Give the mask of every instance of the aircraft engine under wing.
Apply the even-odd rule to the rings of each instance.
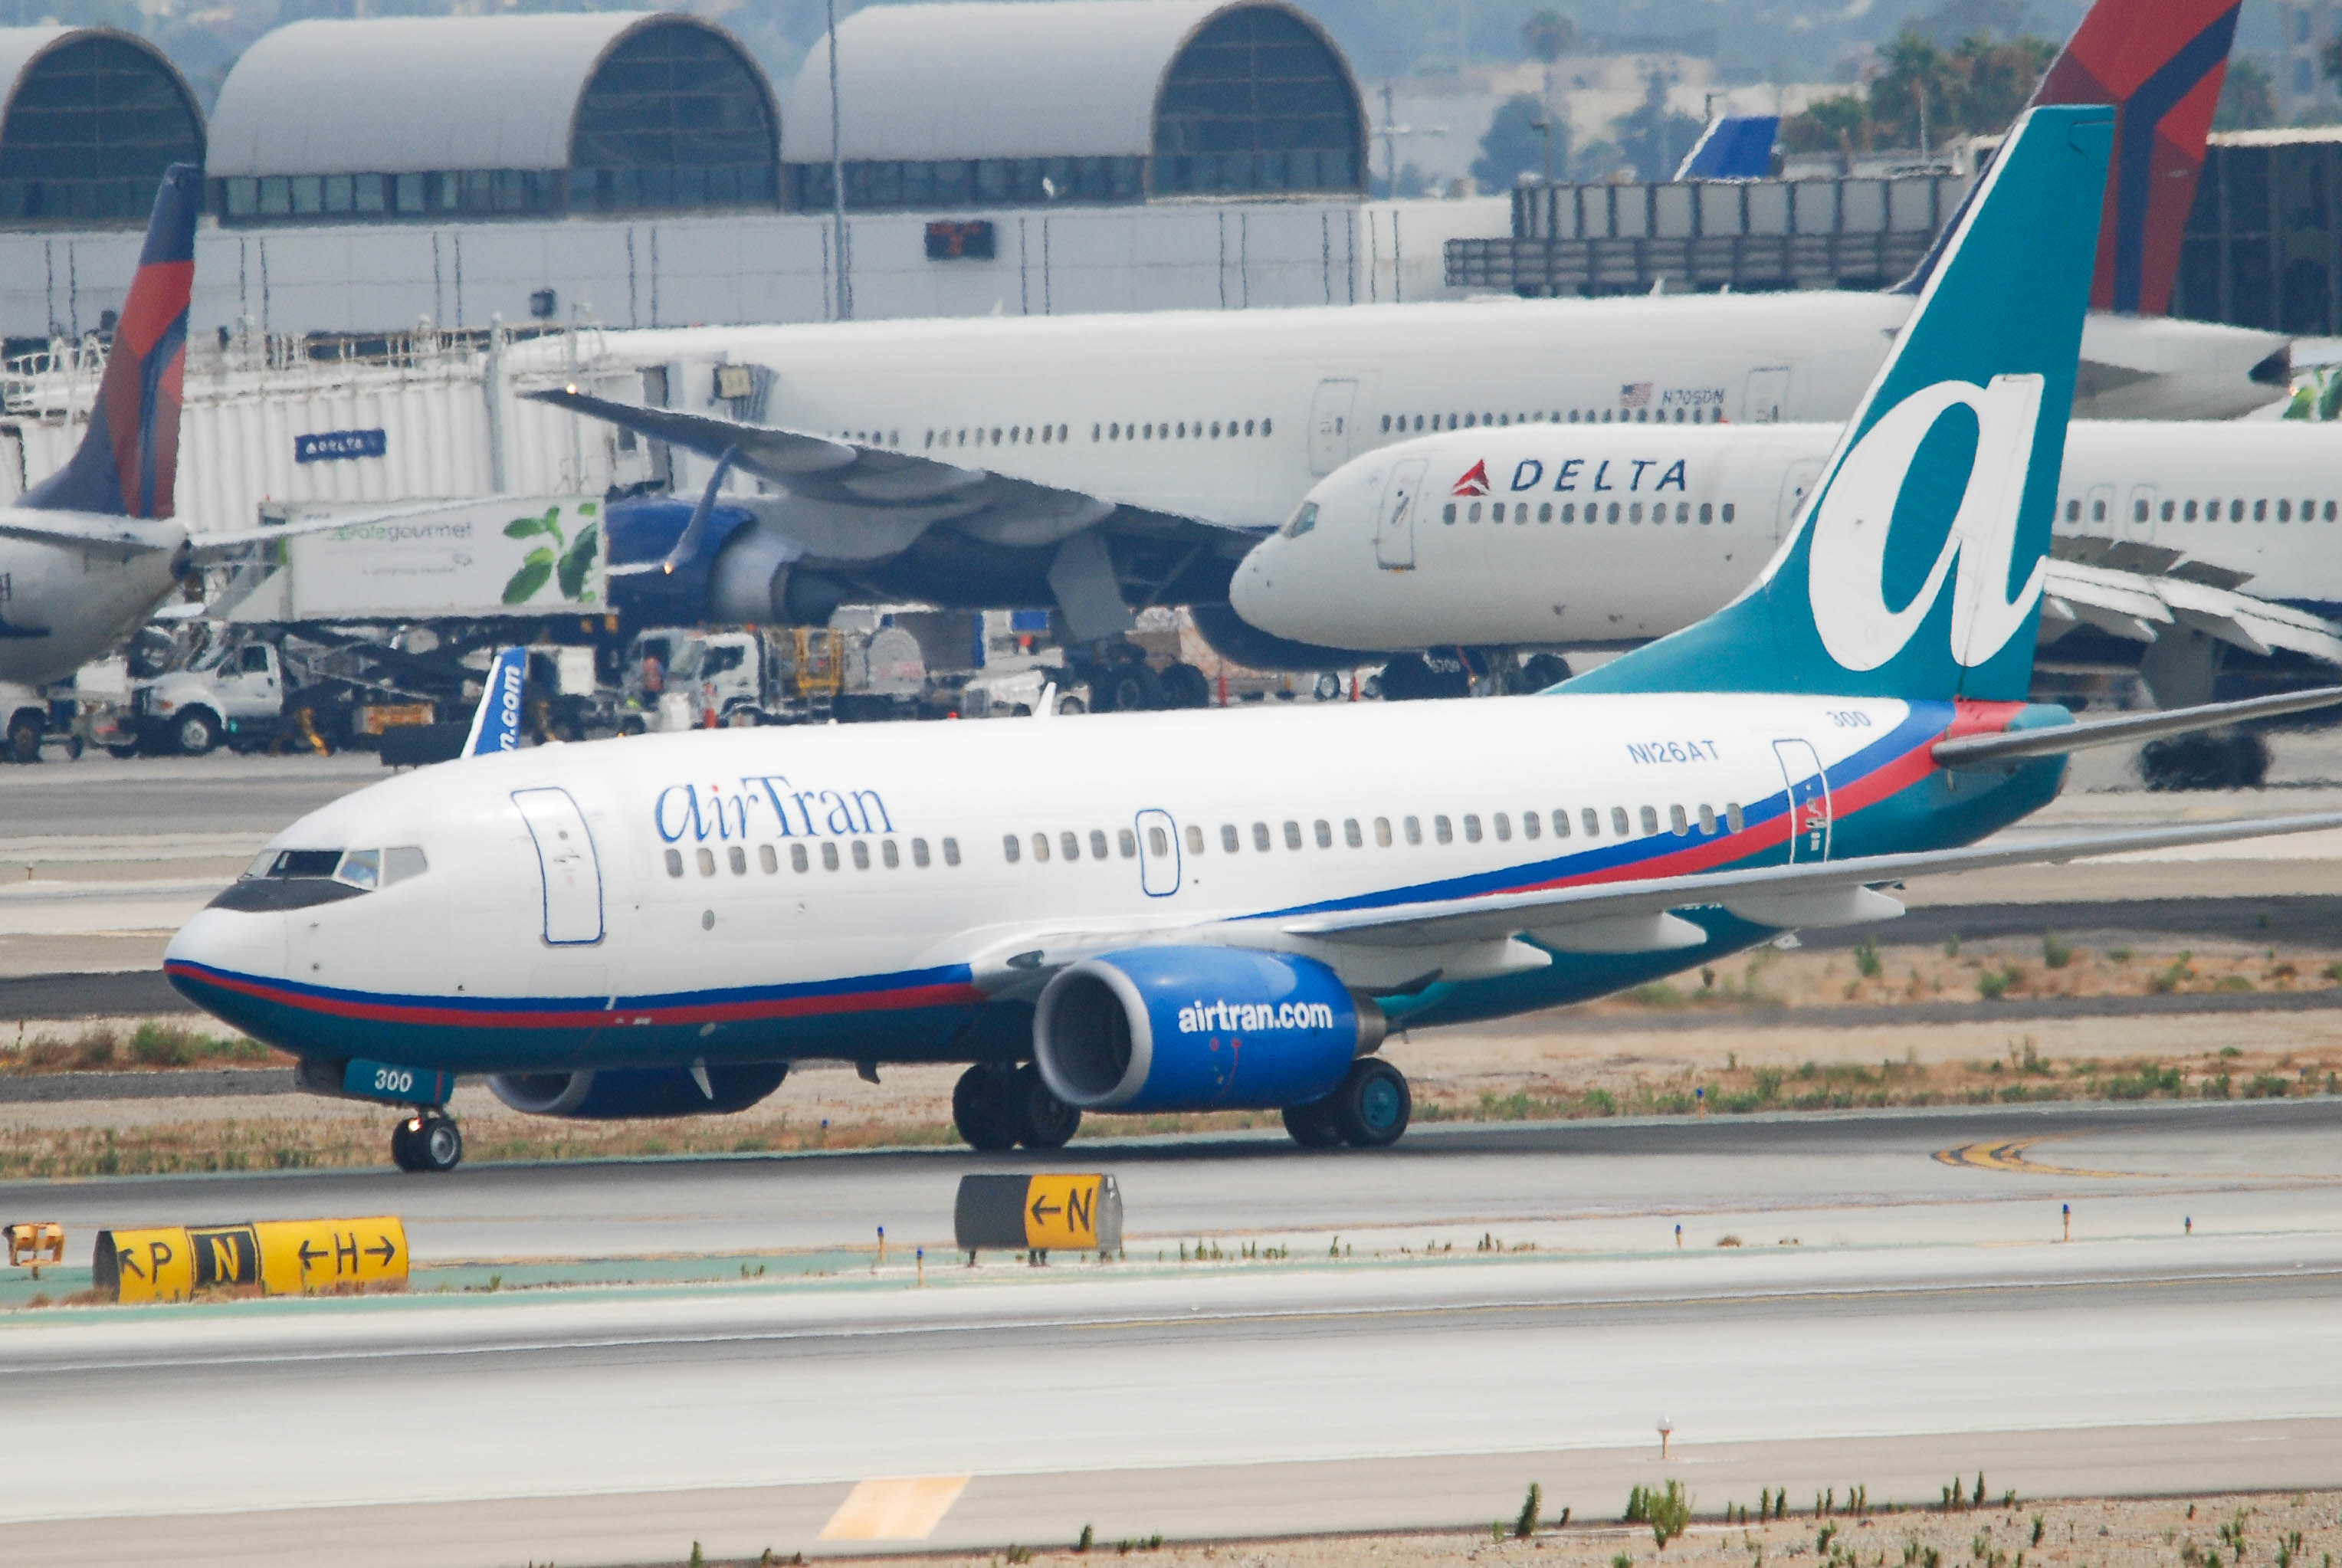
[[[1256,536],[1199,517],[1172,514],[890,447],[610,400],[565,387],[525,394],[730,465],[784,493],[721,499],[754,518],[758,532],[787,541],[777,550],[733,534],[723,549],[739,555],[731,575],[753,564],[771,575],[770,588],[731,583],[727,603],[764,597],[800,616],[853,599],[916,600],[949,606],[1009,608],[1055,603],[1073,636],[1088,641],[1130,630],[1135,606],[1225,600],[1228,578]]]

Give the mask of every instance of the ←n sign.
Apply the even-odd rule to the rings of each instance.
[[[1996,375],[1987,387],[1950,379],[1919,390],[1888,410],[1842,459],[1811,521],[1807,573],[1812,619],[1826,649],[1840,666],[1853,672],[1879,668],[1901,653],[1932,611],[1949,575],[1954,594],[1949,651],[1960,665],[1973,667],[1993,658],[2023,626],[2042,593],[2043,565],[2038,562],[2013,599],[2007,588],[2044,389],[2044,377],[2032,374]],[[1977,446],[1947,535],[1920,590],[1899,611],[1886,604],[1885,585],[1889,524],[1922,444],[1942,415],[1957,405],[1972,409],[1978,425]]]

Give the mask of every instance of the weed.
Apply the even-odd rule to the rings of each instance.
[[[2295,1568],[2295,1564],[2301,1555],[2303,1542],[2302,1532],[2295,1530],[2281,1537],[2275,1556],[2277,1568]]]
[[[2288,1082],[2279,1074],[2264,1073],[2257,1075],[2247,1084],[2246,1093],[2247,1098],[2281,1097],[2287,1093]]]
[[[2074,951],[2070,944],[2060,939],[2052,930],[2043,934],[2043,960],[2046,967],[2055,970],[2067,967],[2074,955]]]
[[[1682,1535],[1689,1523],[1694,1501],[1679,1481],[1668,1480],[1663,1491],[1646,1491],[1645,1500],[1646,1514],[1657,1546],[1663,1551],[1670,1541]]]
[[[1092,1549],[1095,1540],[1093,1524],[1085,1523],[1075,1548],[1077,1553],[1086,1553]]]
[[[1947,957],[1956,959],[1959,956],[1961,949],[1961,940],[1957,934],[1954,933],[1946,941],[1943,945],[1943,950]]]
[[[2106,949],[2105,956],[2111,962],[2119,964],[2128,964],[2133,956],[2133,950],[2127,946]]]
[[[1977,989],[1981,998],[1987,1001],[1997,1001],[2004,997],[2012,985],[2021,981],[2023,977],[2022,970],[2012,964],[2001,969],[1986,970],[1979,973],[1977,982]]]
[[[1611,1568],[1634,1568],[1634,1561],[1630,1553],[1621,1551],[1611,1559]]]
[[[705,1568],[706,1561],[701,1543],[695,1539],[688,1560],[690,1568]]]
[[[1816,1533],[1815,1549],[1817,1555],[1827,1555],[1832,1540],[1837,1534],[1837,1526],[1833,1523],[1826,1524]]]
[[[2234,1563],[2240,1563],[2247,1548],[2244,1529],[2247,1515],[2244,1510],[2238,1510],[2231,1521],[2219,1526],[2217,1534],[2222,1545],[2231,1551]]]
[[[1858,974],[1864,979],[1877,979],[1883,972],[1883,964],[1874,940],[1867,935],[1854,949],[1854,959]]]
[[[2231,1045],[2221,1047],[2217,1054],[2224,1060],[2233,1059],[2241,1056],[2242,1053],[2240,1048]]]
[[[1986,1484],[1984,1473],[1980,1471],[1977,1475],[1972,1499],[1972,1506],[1982,1508],[1986,1495]]]
[[[2150,977],[2148,989],[2155,994],[2160,994],[2173,993],[2195,974],[2191,966],[2192,955],[2191,950],[2182,950],[2169,965]]]
[[[2037,1513],[2032,1517],[2032,1524],[2030,1542],[2032,1545],[2038,1546],[2042,1542],[2046,1526],[2044,1515]]]
[[[1522,1508],[1515,1523],[1513,1533],[1516,1538],[1526,1539],[1539,1528],[1542,1505],[1541,1485],[1532,1481],[1527,1488]]]
[[[1033,1552],[1030,1547],[1011,1543],[1006,1548],[1001,1559],[1007,1563],[1019,1565],[1028,1563],[1032,1561]]]
[[[1743,1245],[1742,1238],[1738,1234],[1728,1233],[1718,1239],[1716,1245],[1720,1248],[1737,1248]]]

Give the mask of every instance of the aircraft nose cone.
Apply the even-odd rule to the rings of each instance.
[[[1266,591],[1274,584],[1269,565],[1262,560],[1264,553],[1274,547],[1270,544],[1263,544],[1255,548],[1243,561],[1231,579],[1229,595],[1231,606],[1246,622],[1267,629],[1258,616],[1266,607],[1264,597]]]
[[[244,1027],[257,983],[280,981],[285,974],[286,956],[285,915],[273,912],[245,912],[206,907],[180,928],[166,947],[164,962],[165,975],[175,988],[197,1005],[229,1023]]]

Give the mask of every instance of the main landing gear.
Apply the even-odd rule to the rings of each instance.
[[[413,1174],[451,1172],[461,1163],[464,1148],[461,1132],[454,1120],[435,1111],[414,1114],[400,1121],[392,1134],[392,1158],[400,1170]]]
[[[1373,1056],[1357,1060],[1332,1093],[1319,1101],[1286,1108],[1282,1115],[1289,1134],[1305,1148],[1325,1148],[1342,1144],[1362,1148],[1386,1147],[1398,1141],[1411,1119],[1411,1093],[1404,1074],[1389,1064]]]
[[[1035,1064],[977,1063],[960,1077],[953,1096],[954,1119],[963,1138],[975,1149],[997,1153],[1018,1145],[1036,1151],[1055,1150],[1067,1143],[1080,1125],[1081,1111],[1059,1099],[1048,1088]]]

